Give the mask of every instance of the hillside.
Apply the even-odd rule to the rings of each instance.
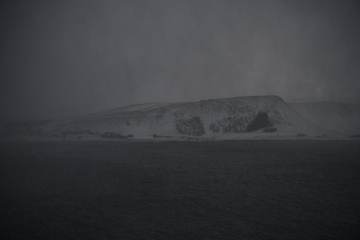
[[[323,127],[323,128],[341,133],[352,133],[360,131],[360,105],[356,104],[350,104],[330,102],[313,102],[311,103],[288,103],[288,105],[300,114],[311,122],[318,125]]]
[[[277,96],[254,96],[252,97],[240,97],[220,99],[212,99],[195,102],[171,103],[156,103],[132,105],[69,119],[55,120],[44,122],[37,122],[27,123],[26,127],[18,128],[17,133],[19,133],[42,137],[57,137],[62,139],[99,137],[108,138],[121,138],[125,137],[139,139],[167,138],[188,139],[234,139],[304,137],[319,137],[340,135],[340,133],[355,134],[359,132],[360,113],[358,105],[327,103],[287,103]]]

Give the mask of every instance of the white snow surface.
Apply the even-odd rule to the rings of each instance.
[[[277,96],[254,96],[207,100],[196,102],[136,104],[70,119],[54,121],[43,127],[43,131],[52,132],[77,131],[89,131],[99,134],[106,132],[120,133],[125,136],[133,135],[135,139],[152,139],[153,135],[170,136],[174,138],[188,137],[214,139],[227,139],[278,138],[296,136],[303,133],[306,137],[331,136],[346,134],[358,134],[360,129],[360,105],[328,102],[302,103],[287,103]],[[276,132],[265,132],[261,129],[253,132],[245,132],[246,127],[260,112],[267,113],[270,121],[277,130]],[[182,121],[186,121],[195,117],[200,118],[204,131],[201,135],[193,136],[180,133],[176,125]]]
[[[309,103],[288,103],[288,105],[300,114],[311,122],[326,129],[338,132],[349,133],[356,132],[360,132],[360,105],[356,104],[351,104],[328,102],[313,102]]]

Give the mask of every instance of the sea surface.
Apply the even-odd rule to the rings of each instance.
[[[192,142],[86,141],[54,141],[50,142],[10,141],[0,141],[0,239],[356,239],[360,232],[360,141],[319,141],[293,140],[289,141],[226,141]]]

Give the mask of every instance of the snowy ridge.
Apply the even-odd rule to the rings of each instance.
[[[318,121],[310,121],[309,114],[303,115],[304,111],[299,113],[300,105],[291,104],[290,106],[277,96],[254,96],[252,97],[240,97],[221,99],[205,100],[197,102],[140,104],[115,109],[81,117],[71,120],[56,124],[49,130],[58,132],[62,131],[77,132],[86,130],[100,134],[106,132],[110,132],[119,133],[125,136],[130,135],[140,138],[151,138],[155,135],[160,136],[170,136],[174,137],[187,136],[223,139],[240,138],[256,136],[293,135],[299,134],[310,135],[332,134],[336,131],[339,132],[339,128],[322,128]],[[259,113],[266,113],[273,128],[276,128],[276,132],[270,133],[264,133],[263,128],[250,132],[246,131],[249,124],[256,118]],[[338,119],[338,125],[341,125],[341,119]],[[302,110],[307,108],[303,105]],[[313,111],[309,110],[311,115]]]
[[[320,126],[326,129],[331,130],[338,132],[348,133],[359,132],[360,130],[360,105],[356,104],[351,104],[328,102],[314,102],[310,103],[288,103],[292,108],[303,116],[311,122]]]
[[[81,138],[86,134],[99,137],[104,136],[116,138],[128,137],[142,139],[164,138],[193,139],[237,139],[293,137],[327,137],[341,134],[356,135],[360,132],[360,105],[345,104],[328,102],[310,103],[287,103],[277,96],[254,96],[250,97],[239,97],[219,99],[212,99],[195,102],[169,103],[153,103],[132,105],[69,119],[55,120],[31,125],[25,133],[38,136],[57,136],[64,139],[70,136]]]

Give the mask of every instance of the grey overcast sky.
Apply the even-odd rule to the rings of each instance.
[[[128,0],[105,0],[21,1],[13,0],[0,2],[1,34],[0,109],[3,116],[59,117],[84,114],[137,103],[156,102],[195,101],[203,99],[255,95],[279,95],[285,99],[294,98],[360,98],[360,6],[357,1],[335,0],[238,0],[219,1],[205,0]]]

